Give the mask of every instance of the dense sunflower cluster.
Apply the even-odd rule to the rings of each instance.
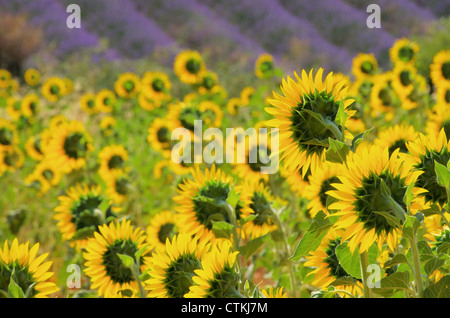
[[[51,210],[44,216],[28,214],[28,219],[19,210],[8,213],[3,246],[0,250],[0,297],[71,297],[228,298],[343,297],[440,297],[439,291],[449,284],[450,120],[450,51],[444,50],[435,55],[428,75],[420,74],[415,64],[419,45],[403,37],[390,50],[391,69],[383,70],[373,54],[362,53],[356,56],[348,74],[327,72],[323,68],[304,69],[282,79],[273,56],[263,53],[252,65],[253,82],[232,93],[223,86],[219,73],[209,69],[206,57],[193,50],[182,51],[175,57],[172,70],[123,71],[109,86],[84,86],[75,79],[28,69],[21,78],[15,78],[6,70],[0,70],[0,174],[9,192],[22,191]],[[78,264],[82,269],[79,286],[69,285],[66,268],[70,264]],[[34,242],[39,235],[26,238],[27,232],[36,226],[55,235],[51,242]],[[373,283],[368,281],[369,265],[378,266],[379,274]],[[268,174],[263,172],[276,158],[280,158],[275,173]],[[56,261],[43,261],[53,252]],[[39,248],[47,252],[38,257]],[[217,131],[225,138],[217,139]],[[234,127],[244,128],[229,132]]]

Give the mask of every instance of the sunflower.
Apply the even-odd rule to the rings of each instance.
[[[56,102],[62,97],[67,94],[66,93],[67,87],[65,81],[59,77],[53,76],[55,77],[51,77],[44,81],[41,88],[42,95],[47,101],[52,102]]]
[[[438,86],[446,82],[450,82],[450,50],[441,50],[434,56],[432,64],[430,66],[430,76],[434,85]]]
[[[39,175],[33,172],[25,178],[24,182],[27,187],[33,188],[37,190],[38,192],[38,196],[41,196],[48,192],[51,188],[51,186],[49,182],[41,175]]]
[[[178,54],[175,59],[174,66],[174,71],[175,73],[183,83],[190,84],[194,84],[199,83],[200,75],[206,68],[204,61],[202,57],[199,52],[192,50],[187,50]]]
[[[198,240],[184,233],[180,233],[171,239],[167,239],[163,246],[156,251],[149,260],[149,269],[148,273],[151,277],[145,283],[145,288],[149,290],[148,297],[163,298],[182,298],[188,293],[190,288],[194,284],[192,276],[195,276],[195,271],[201,269],[202,264],[202,260],[210,248],[210,243],[206,240]]]
[[[200,102],[197,107],[199,111],[203,113],[203,118],[204,124],[205,124],[212,127],[220,128],[222,123],[223,115],[223,113],[221,107],[215,103],[211,101],[207,100]]]
[[[10,295],[9,285],[10,287],[13,280],[22,291],[24,296],[28,298],[46,298],[60,290],[55,284],[49,280],[53,276],[53,272],[48,272],[52,265],[52,261],[44,261],[48,256],[48,252],[38,256],[39,247],[39,243],[35,244],[29,249],[30,241],[20,245],[16,237],[10,246],[7,240],[4,242],[3,249],[0,248],[0,294],[9,295],[6,297],[21,297],[16,295]]]
[[[179,220],[174,212],[170,211],[163,211],[159,212],[152,217],[149,224],[146,229],[147,239],[149,246],[152,250],[156,250],[160,248],[164,248],[166,243],[167,239],[171,240],[176,234],[182,233],[182,229],[183,225]]]
[[[122,222],[117,221],[99,226],[98,232],[94,232],[94,237],[90,238],[86,247],[86,251],[83,255],[86,267],[85,272],[92,282],[91,289],[97,289],[99,297],[112,298],[119,298],[125,295],[121,291],[129,290],[135,295],[139,289],[138,283],[134,277],[131,268],[125,267],[118,255],[124,255],[131,257],[142,273],[147,269],[146,261],[149,250],[146,245],[146,236],[144,231],[139,228],[132,227],[130,220],[123,219]],[[140,257],[135,256],[141,250]]]
[[[238,114],[240,108],[244,106],[244,104],[240,97],[233,97],[229,99],[226,106],[227,110],[230,115],[234,115]]]
[[[232,250],[232,246],[230,241],[227,240],[219,242],[212,247],[210,252],[207,253],[202,260],[202,268],[194,271],[196,275],[192,279],[195,284],[190,287],[189,292],[183,297],[188,298],[242,298],[243,296],[239,293],[240,279],[240,275],[237,268],[236,259],[239,252]]]
[[[264,53],[259,55],[255,62],[254,68],[255,74],[258,78],[264,79],[265,78],[270,78],[274,73],[275,68],[273,56],[267,53]]]
[[[44,155],[41,148],[41,138],[40,134],[35,136],[31,136],[26,140],[25,147],[26,152],[28,156],[37,161],[41,161],[44,157]]]
[[[319,69],[314,79],[312,69],[308,75],[303,69],[301,79],[295,72],[296,82],[291,78],[283,79],[281,87],[284,97],[274,92],[274,99],[268,100],[273,107],[265,107],[267,112],[275,116],[268,124],[279,129],[279,149],[282,154],[280,159],[285,161],[284,167],[290,171],[301,170],[304,176],[310,168],[314,170],[324,159],[325,151],[329,145],[327,139],[344,140],[342,123],[336,122],[336,117],[341,106],[348,115],[353,115],[349,111],[348,107],[354,100],[347,97],[347,88],[344,81],[335,84],[332,72],[322,82],[323,69]]]
[[[406,38],[402,38],[395,41],[394,45],[390,48],[389,52],[391,63],[392,61],[395,65],[402,64],[414,64],[416,59],[417,54],[419,50],[419,47],[417,43]]]
[[[383,213],[397,218],[400,224],[404,220],[407,207],[403,200],[408,186],[416,181],[421,172],[412,171],[412,162],[402,159],[398,156],[399,148],[390,155],[387,147],[383,148],[373,145],[364,145],[360,144],[355,153],[351,153],[347,158],[346,167],[339,177],[340,183],[331,184],[337,190],[331,190],[326,193],[337,200],[328,207],[332,210],[337,210],[333,215],[341,217],[334,225],[336,229],[346,229],[342,235],[342,241],[349,240],[348,245],[352,253],[359,247],[359,253],[366,252],[375,241],[380,251],[385,241],[392,252],[396,246],[401,229],[387,220]],[[417,211],[416,198],[424,190],[414,186],[413,190],[414,198],[410,208],[413,214]]]
[[[413,126],[405,124],[398,124],[393,126],[381,128],[378,134],[376,139],[374,140],[374,144],[379,146],[383,148],[387,146],[390,156],[398,148],[400,153],[407,153],[408,151],[406,144],[408,142],[416,140],[418,136],[418,133]]]
[[[217,73],[208,70],[204,70],[199,74],[198,92],[202,95],[209,93],[212,93],[214,88],[218,86],[218,82],[219,82]]]
[[[122,98],[126,99],[130,99],[136,96],[141,90],[141,86],[142,86],[140,78],[136,74],[129,72],[121,74],[120,75],[114,84],[114,89],[117,95]]]
[[[0,119],[0,151],[2,150],[6,150],[11,148],[18,144],[19,140],[19,138],[16,130],[16,126],[11,122],[5,119],[1,118]]]
[[[58,197],[59,204],[55,209],[54,219],[57,221],[57,225],[62,236],[63,241],[68,241],[71,246],[78,249],[86,247],[89,238],[93,236],[95,231],[102,225],[110,222],[117,217],[117,213],[121,211],[118,207],[114,206],[110,199],[105,196],[100,186],[89,186],[86,184],[78,184],[68,189],[65,194]]]
[[[5,89],[9,87],[12,79],[12,75],[8,70],[4,69],[0,69],[0,88],[4,88]]]
[[[115,129],[114,129],[117,123],[117,121],[114,117],[110,116],[106,116],[108,117],[105,117],[101,120],[99,125],[101,130],[102,135],[109,137],[115,134]]]
[[[249,105],[252,99],[256,92],[255,88],[251,86],[247,86],[243,88],[240,93],[240,98],[244,106],[245,105]]]
[[[329,211],[327,208],[327,203],[329,196],[327,192],[334,189],[332,186],[333,183],[339,182],[338,176],[342,174],[343,166],[339,164],[324,162],[322,165],[318,166],[316,170],[312,172],[308,179],[309,183],[304,189],[302,194],[308,201],[307,208],[310,216],[314,217],[320,210],[329,215]]]
[[[102,179],[107,179],[107,177],[111,172],[113,170],[121,170],[127,173],[128,169],[125,165],[128,159],[128,153],[123,145],[111,145],[103,148],[100,152],[98,156],[100,163],[99,174]]]
[[[36,69],[32,68],[29,69],[28,68],[24,74],[24,79],[27,84],[33,87],[38,85],[41,81],[41,76],[40,72]]]
[[[439,104],[440,104],[448,108],[450,108],[450,82],[444,82],[440,84],[439,85],[436,90],[436,103]]]
[[[373,76],[369,77],[362,77],[357,79],[352,83],[351,84],[349,88],[349,95],[359,99],[363,102],[369,102],[370,100],[371,95],[371,91],[375,83],[376,77],[377,76]]]
[[[4,150],[0,152],[2,152],[2,156],[0,158],[0,165],[1,167],[2,165],[5,170],[13,172],[20,168],[24,165],[25,160],[25,156],[23,152],[19,147],[15,146],[11,147]]]
[[[149,95],[143,91],[141,91],[138,95],[138,103],[141,108],[148,111],[151,111],[162,106],[162,100],[156,99],[153,97],[149,97]]]
[[[363,294],[362,289],[362,283],[358,280],[347,273],[340,263],[336,255],[336,248],[343,242],[342,237],[342,232],[338,230],[330,229],[320,243],[318,247],[315,251],[311,251],[306,257],[307,261],[303,264],[308,267],[314,267],[315,269],[308,273],[308,276],[314,276],[312,283],[312,285],[323,290],[332,285],[337,289],[344,290],[356,296]],[[344,278],[349,282],[346,284],[339,284],[339,280],[344,279]],[[344,292],[341,296],[345,297],[347,296]],[[337,285],[333,285],[336,281]]]
[[[46,160],[43,160],[37,164],[32,173],[40,177],[41,177],[50,184],[50,186],[56,187],[60,182],[62,179],[62,174],[59,169]]]
[[[96,95],[93,93],[84,93],[80,98],[80,103],[81,109],[85,112],[90,115],[96,114],[100,112],[100,108],[96,105]]]
[[[275,221],[274,208],[275,198],[270,193],[268,188],[264,183],[257,181],[244,181],[240,188],[243,207],[242,207],[241,212],[247,215],[253,215],[256,217],[243,225],[241,235],[245,238],[252,239],[263,236],[268,233],[275,231],[278,228]]]
[[[177,194],[173,199],[176,204],[175,211],[179,212],[180,221],[185,225],[185,231],[189,234],[202,238],[208,238],[213,241],[216,239],[212,229],[214,222],[221,221],[232,223],[234,218],[237,220],[242,217],[249,216],[241,211],[239,201],[233,208],[226,202],[231,192],[236,190],[233,178],[214,166],[210,169],[206,169],[202,172],[198,166],[192,171],[191,178],[186,178],[178,185]]]
[[[40,99],[38,95],[33,93],[29,94],[28,94],[22,99],[21,104],[21,111],[24,116],[29,117],[35,116],[37,114],[39,105],[40,103]]]
[[[52,116],[50,120],[49,127],[51,130],[55,129],[59,127],[64,123],[66,123],[68,122],[68,118],[65,116],[61,114],[53,116]]]
[[[172,142],[171,137],[172,131],[182,125],[175,120],[169,120],[162,118],[155,118],[148,129],[148,133],[147,140],[150,146],[155,150],[161,153],[165,158],[169,158],[171,155],[171,150]]]
[[[117,101],[117,97],[114,91],[107,89],[103,89],[101,90],[95,94],[95,104],[99,111],[103,112],[108,113],[112,112]]]
[[[410,95],[413,91],[415,87],[415,79],[417,75],[417,70],[413,65],[409,64],[397,64],[394,68],[392,72],[392,76],[391,78],[392,82],[392,86],[396,93],[400,96],[406,96]]]
[[[365,53],[359,53],[352,61],[352,73],[356,79],[358,79],[373,76],[378,70],[378,63],[374,55]]]
[[[8,114],[12,119],[12,120],[16,122],[20,119],[22,115],[22,111],[21,102],[18,98],[14,97],[7,97],[6,100],[6,109]]]
[[[162,72],[147,72],[143,75],[142,82],[142,91],[145,96],[151,99],[159,101],[166,101],[170,99],[170,90],[172,85],[167,74]]]
[[[61,168],[61,171],[68,174],[74,170],[78,170],[86,165],[86,162],[88,155],[93,149],[91,141],[91,136],[85,130],[83,123],[79,121],[73,120],[72,121],[63,123],[51,131],[52,135],[51,139],[43,151],[45,152],[46,160],[48,160],[54,165]]]
[[[391,83],[393,77],[391,71],[386,73],[376,75],[373,87],[372,87],[370,95],[370,106],[373,112],[372,116],[373,115],[385,114],[388,121],[392,119],[394,115],[394,110],[399,104],[399,98],[396,92],[392,87]]]
[[[287,295],[288,294],[284,291],[284,287],[279,287],[275,289],[273,287],[269,287],[271,288],[261,290],[261,293],[264,298],[288,298]]]
[[[417,139],[406,144],[410,155],[407,156],[409,160],[413,163],[413,169],[420,174],[415,185],[428,191],[420,195],[425,199],[425,203],[429,202],[438,204],[442,206],[448,201],[446,189],[437,183],[435,171],[435,161],[445,166],[446,166],[450,158],[450,142],[446,136],[445,130],[441,129],[438,135],[433,134],[425,135],[420,133]]]
[[[109,174],[105,175],[105,182],[107,187],[105,193],[114,203],[119,204],[128,199],[133,190],[133,187],[129,175],[125,171],[114,169],[116,170],[111,170]]]
[[[428,111],[426,124],[425,131],[427,134],[431,134],[438,135],[443,128],[446,136],[450,136],[450,107],[442,104],[436,104],[432,109]]]
[[[248,138],[248,145],[246,142],[245,149],[245,162],[241,163],[236,163],[233,168],[233,172],[237,175],[242,179],[246,179],[253,180],[257,181],[262,180],[266,182],[269,180],[269,174],[263,172],[263,168],[269,167],[271,158],[270,157],[272,153],[271,150],[271,141],[268,134],[257,133],[255,138]]]
[[[167,121],[172,122],[175,128],[180,127],[186,128],[192,132],[194,132],[194,126],[196,120],[203,120],[203,116],[202,112],[198,109],[198,105],[194,103],[186,103],[180,102],[178,103],[170,104],[166,118]]]
[[[307,174],[303,177],[300,171],[291,172],[284,168],[284,166],[280,166],[280,173],[283,178],[285,178],[286,182],[289,186],[290,190],[300,197],[304,198],[305,190],[306,188],[309,184],[309,178],[311,175],[311,171],[309,170]]]

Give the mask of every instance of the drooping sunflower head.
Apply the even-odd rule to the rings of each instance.
[[[314,169],[323,159],[325,151],[329,146],[329,138],[343,141],[345,137],[343,130],[344,121],[341,116],[337,117],[339,113],[348,112],[347,116],[353,114],[347,109],[354,100],[347,97],[347,87],[344,80],[336,84],[331,73],[327,75],[326,79],[322,81],[323,69],[319,69],[314,78],[312,69],[308,75],[303,69],[301,79],[295,72],[296,82],[290,77],[282,81],[281,89],[284,96],[274,93],[274,99],[268,100],[273,107],[267,107],[266,111],[276,117],[268,122],[271,126],[279,128],[279,149],[282,154],[280,159],[285,161],[285,168],[291,171],[302,169],[302,174],[306,173],[310,167]]]
[[[204,70],[200,73],[199,78],[200,76],[199,83],[198,92],[202,95],[209,93],[211,93],[214,87],[218,86],[219,80],[217,73],[208,70]]]
[[[202,260],[210,248],[210,243],[206,240],[199,240],[184,233],[180,233],[171,239],[167,239],[164,245],[157,250],[149,260],[149,269],[148,273],[151,278],[144,282],[146,290],[149,290],[148,297],[167,298],[183,298],[189,291],[190,287],[194,284],[193,279],[195,275],[195,271],[202,268]]]
[[[389,51],[390,56],[390,60],[396,65],[401,64],[414,64],[415,60],[416,60],[416,56],[419,50],[419,47],[417,43],[406,38],[401,38],[396,41]]]
[[[238,253],[237,251],[233,251],[230,241],[226,240],[218,243],[212,246],[211,251],[206,254],[202,260],[202,268],[194,271],[196,275],[192,278],[195,284],[190,287],[190,291],[185,296],[185,298],[228,298],[243,297],[239,294],[240,276],[235,264]]]
[[[43,176],[34,172],[30,174],[25,178],[24,182],[26,186],[35,189],[37,192],[38,196],[41,196],[48,192],[51,188],[51,186],[49,182]]]
[[[55,166],[60,167],[64,173],[69,173],[85,166],[88,158],[89,153],[93,150],[90,134],[86,131],[82,122],[74,120],[62,123],[51,131],[52,136],[44,150],[46,156],[46,160],[50,160]]]
[[[245,223],[242,228],[242,237],[251,239],[262,236],[277,229],[274,211],[275,198],[271,195],[267,186],[263,182],[253,181],[244,181],[239,187],[242,194],[242,201],[243,203],[242,212],[247,215],[254,215],[255,217],[250,221]]]
[[[404,124],[400,124],[392,126],[386,127],[380,130],[377,137],[373,142],[383,148],[387,146],[390,156],[398,147],[400,153],[407,153],[408,149],[406,145],[407,142],[414,141],[418,137],[418,133],[413,126]]]
[[[378,63],[374,55],[365,53],[360,53],[353,59],[352,64],[352,73],[356,79],[358,79],[372,76],[378,72]]]
[[[447,201],[447,193],[446,189],[438,184],[435,169],[435,161],[442,165],[446,166],[450,158],[450,142],[447,138],[444,129],[442,129],[438,135],[432,134],[427,135],[419,134],[419,137],[415,140],[407,143],[407,147],[411,156],[409,156],[409,160],[414,163],[413,168],[414,170],[421,173],[418,177],[416,183],[417,186],[428,191],[425,193],[421,194],[426,202],[436,203],[443,206]]]
[[[434,56],[432,64],[430,66],[430,76],[434,85],[438,86],[445,82],[450,82],[450,50],[441,50]]]
[[[38,85],[41,81],[41,74],[38,70],[33,68],[30,68],[26,70],[24,74],[24,79],[27,84],[33,87]]]
[[[20,168],[24,165],[25,160],[25,156],[22,150],[17,146],[13,146],[13,147],[5,149],[4,151],[0,150],[1,154],[0,159],[0,166],[2,166],[1,171],[2,169],[13,172]]]
[[[37,164],[33,172],[35,174],[39,176],[40,176],[52,186],[54,187],[58,185],[60,182],[62,178],[62,174],[60,170],[49,162],[45,160],[43,160]]]
[[[114,129],[117,123],[117,121],[114,117],[110,116],[106,116],[108,117],[105,117],[101,120],[99,125],[101,130],[101,132],[104,136],[108,137],[114,135],[115,131]]]
[[[54,219],[57,220],[57,225],[64,241],[69,241],[72,247],[81,248],[86,246],[89,238],[93,236],[98,227],[115,219],[120,209],[112,204],[111,200],[102,193],[100,186],[94,186],[90,187],[85,184],[79,184],[68,189],[65,195],[58,197],[59,204],[55,209]]]
[[[407,212],[407,207],[403,200],[408,186],[416,181],[421,172],[412,171],[412,163],[398,156],[399,148],[390,155],[387,147],[383,148],[373,145],[361,145],[352,153],[347,157],[346,168],[339,177],[340,183],[331,184],[336,190],[329,190],[327,194],[336,199],[328,208],[337,211],[333,214],[341,217],[335,224],[336,229],[346,229],[341,239],[345,240],[349,239],[349,246],[352,253],[358,247],[360,253],[366,251],[376,241],[380,250],[385,241],[391,250],[395,249],[400,228],[388,221],[385,215],[393,216],[398,220],[398,224],[402,223]],[[411,213],[415,213],[418,208],[415,204],[418,194],[424,190],[413,186],[414,199],[410,207]]]
[[[108,113],[113,111],[114,105],[115,105],[117,101],[117,97],[114,91],[107,89],[103,89],[96,93],[95,96],[95,104],[99,111]]]
[[[174,62],[174,71],[181,81],[187,84],[195,84],[199,82],[200,78],[199,76],[206,68],[203,58],[198,51],[190,50],[186,50],[177,55]]]
[[[432,109],[428,111],[426,124],[425,131],[428,134],[433,134],[437,136],[443,128],[446,136],[450,136],[450,107],[443,104],[436,104]]]
[[[105,177],[104,181],[107,187],[104,193],[116,204],[121,204],[130,197],[134,190],[131,177],[125,170],[119,170],[111,170],[110,173],[104,176]]]
[[[244,105],[244,104],[240,97],[232,97],[227,101],[227,105],[226,106],[227,110],[230,115],[235,115],[239,113],[239,108],[243,107]]]
[[[136,74],[129,72],[120,74],[120,75],[114,84],[114,89],[117,95],[122,98],[126,99],[130,99],[134,97],[141,91],[142,85],[140,78]]]
[[[222,123],[223,116],[223,112],[220,106],[213,102],[208,100],[203,100],[205,101],[201,101],[198,105],[198,110],[203,113],[203,120],[204,124],[208,125],[208,127],[213,127],[220,128]]]
[[[243,104],[243,105],[247,105],[250,104],[251,101],[256,92],[255,88],[251,86],[247,86],[243,88],[240,93],[240,97]]]
[[[144,231],[137,227],[134,227],[129,220],[123,219],[121,222],[117,221],[100,226],[97,232],[94,232],[94,237],[90,238],[83,254],[86,268],[85,273],[90,277],[91,283],[91,289],[97,289],[99,297],[112,298],[120,298],[125,295],[122,291],[130,290],[135,298],[139,288],[131,270],[123,264],[119,255],[125,255],[132,258],[135,264],[139,265],[139,269],[143,272],[147,269],[147,255],[150,251],[146,245],[146,236]]]
[[[39,243],[34,244],[30,249],[29,242],[20,245],[16,237],[10,246],[8,241],[4,241],[3,249],[0,247],[0,288],[1,294],[5,294],[9,297],[19,297],[18,295],[10,294],[9,286],[13,280],[20,288],[25,298],[46,298],[60,290],[55,283],[48,280],[53,276],[53,272],[48,272],[52,265],[52,261],[44,261],[48,257],[48,253],[38,256],[39,247]]]
[[[255,60],[255,64],[254,71],[255,69],[255,74],[257,77],[262,79],[271,77],[273,74],[275,67],[274,63],[274,59],[272,55],[267,53],[266,53],[259,55],[256,61]]]
[[[321,242],[319,246],[315,251],[311,251],[306,257],[307,261],[305,262],[305,266],[316,268],[307,275],[309,276],[313,274],[314,278],[311,285],[323,289],[325,289],[339,279],[347,278],[349,283],[345,285],[341,285],[333,286],[337,289],[345,290],[356,296],[362,295],[362,283],[347,273],[340,263],[336,255],[336,249],[343,241],[341,237],[342,232],[338,230],[330,229]]]
[[[185,178],[182,183],[178,185],[178,195],[173,198],[176,204],[175,210],[180,213],[179,217],[185,225],[185,231],[190,234],[200,237],[208,237],[212,240],[216,239],[212,231],[213,223],[220,221],[231,223],[233,218],[237,219],[247,216],[241,209],[241,204],[240,199],[233,208],[226,202],[231,194],[240,195],[236,190],[233,178],[214,166],[209,169],[201,170],[197,166],[192,173],[192,178]]]
[[[100,163],[99,174],[103,179],[107,179],[107,176],[114,170],[118,170],[127,171],[126,163],[128,159],[128,152],[123,145],[110,145],[112,146],[107,146],[102,149],[98,155]]]

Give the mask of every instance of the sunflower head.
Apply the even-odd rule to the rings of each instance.
[[[174,71],[181,81],[188,84],[195,84],[199,82],[200,77],[199,75],[206,69],[204,61],[202,57],[199,52],[191,50],[181,52],[175,59],[174,66]]]
[[[95,94],[95,104],[99,111],[108,113],[113,111],[115,105],[117,101],[117,97],[114,91],[106,89],[102,89],[102,90]]]
[[[61,78],[54,76],[55,77],[48,78],[43,84],[41,90],[42,90],[42,94],[46,100],[47,99],[50,102],[55,102],[67,94],[67,86],[65,81]]]
[[[329,146],[329,138],[340,141],[345,140],[344,130],[346,114],[350,117],[353,113],[348,108],[354,100],[347,97],[347,87],[345,81],[335,83],[332,72],[322,81],[323,69],[319,69],[314,78],[312,69],[308,75],[303,69],[301,79],[295,72],[296,82],[290,77],[282,81],[281,89],[284,96],[274,93],[274,99],[268,100],[273,107],[267,107],[266,111],[277,118],[269,121],[270,125],[279,128],[280,152],[282,152],[281,160],[285,160],[285,168],[292,171],[301,169],[304,175],[310,167],[314,169],[323,160],[325,151]]]
[[[450,82],[450,50],[441,50],[434,56],[432,64],[430,66],[430,76],[434,85],[438,86],[442,83],[446,83]]]
[[[415,62],[416,56],[419,50],[419,47],[417,43],[406,38],[402,38],[397,40],[394,44],[389,51],[391,61],[396,65],[401,64],[412,64]]]
[[[38,70],[33,68],[28,68],[24,74],[24,79],[27,84],[31,86],[37,86],[41,81],[41,74]]]
[[[51,261],[43,261],[47,258],[48,253],[38,256],[39,243],[35,244],[29,249],[29,242],[20,245],[16,237],[10,246],[8,241],[4,241],[3,249],[0,247],[0,291],[10,297],[46,298],[60,289],[55,284],[49,280],[54,274],[48,271],[52,265]],[[11,282],[13,282],[21,289],[15,295],[10,293]]]
[[[266,53],[259,55],[256,61],[255,62],[255,75],[259,78],[263,79],[264,78],[268,78],[272,76],[275,68],[273,56],[267,53]]]
[[[358,79],[372,76],[378,72],[378,63],[374,55],[372,54],[360,53],[353,59],[352,64],[352,73],[356,79]]]
[[[120,74],[120,75],[114,84],[114,88],[117,95],[122,98],[126,99],[130,99],[136,96],[140,92],[142,85],[140,78],[136,74],[129,72]]]

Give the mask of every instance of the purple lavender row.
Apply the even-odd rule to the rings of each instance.
[[[417,5],[422,8],[426,8],[437,16],[441,17],[442,16],[450,15],[450,1],[440,0],[410,0]]]
[[[395,38],[383,29],[369,29],[366,25],[367,13],[339,0],[315,0],[314,2],[304,1],[278,0],[289,12],[302,19],[306,19],[315,25],[320,34],[328,40],[336,45],[343,46],[352,51],[355,55],[359,52],[369,52],[377,55],[382,51],[387,49],[394,43]]]
[[[288,50],[291,39],[297,39],[306,43],[311,47],[313,52],[309,53],[311,62],[316,58],[320,56],[329,56],[321,61],[325,69],[329,67],[336,70],[349,68],[351,61],[351,56],[345,48],[338,47],[325,40],[318,32],[315,27],[305,20],[296,17],[282,7],[277,1],[271,0],[249,0],[245,1],[237,0],[199,0],[199,2],[206,4],[218,14],[223,15],[231,23],[238,25],[242,33],[257,40],[266,50],[275,55],[281,55]]]
[[[132,2],[125,0],[79,0],[75,2],[80,6],[82,14],[82,19],[88,29],[102,37],[109,39],[109,45],[119,51],[123,57],[134,59],[144,57],[152,53],[158,47],[166,47],[176,45],[175,41],[168,35],[153,21],[137,10],[135,6]],[[74,2],[73,0],[60,0],[61,3],[68,5]]]
[[[63,56],[81,48],[96,47],[100,41],[96,35],[89,32],[84,28],[78,29],[69,29],[66,24],[67,17],[66,8],[55,0],[41,0],[37,1],[29,0],[0,0],[0,6],[8,12],[17,13],[23,13],[28,15],[30,23],[37,27],[42,27],[48,46],[55,44],[56,48],[54,53],[58,56]],[[108,50],[103,57],[111,60],[119,57],[118,53],[113,50]]]
[[[146,0],[132,0],[144,12],[155,21],[168,33],[180,43],[193,49],[192,44],[196,44],[195,49],[201,50],[202,46],[212,44],[210,43],[224,44],[223,41],[230,42],[232,46],[241,50],[248,51],[254,54],[259,54],[265,51],[257,42],[242,35],[237,26],[231,24],[206,6],[194,0],[154,0],[150,2]]]

